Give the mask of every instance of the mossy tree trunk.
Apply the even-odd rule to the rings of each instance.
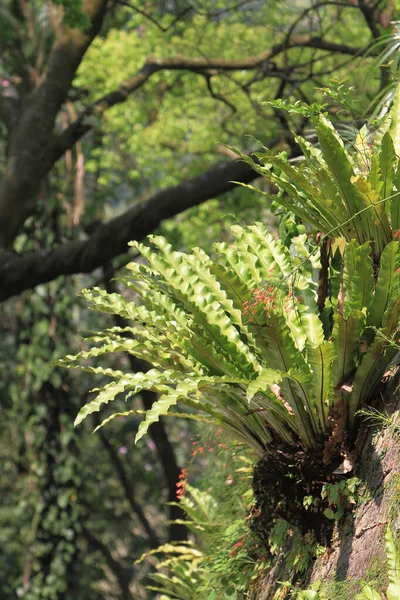
[[[334,529],[331,542],[323,554],[317,558],[301,581],[298,578],[294,585],[300,590],[309,589],[310,585],[319,580],[321,584],[320,589],[329,600],[353,600],[360,590],[360,581],[370,582],[383,595],[388,582],[387,563],[384,542],[384,537],[387,526],[391,526],[395,539],[399,537],[400,527],[400,408],[399,372],[389,383],[380,403],[379,410],[386,418],[377,419],[374,425],[365,423],[361,428],[356,441],[358,460],[354,473],[361,481],[358,493],[357,504]],[[288,580],[284,554],[278,556],[272,568],[265,575],[259,585],[256,595],[257,600],[265,600],[285,598],[289,590],[282,588],[280,582]]]

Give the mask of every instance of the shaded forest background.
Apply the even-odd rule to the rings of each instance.
[[[276,99],[323,103],[347,136],[372,115],[394,78],[391,63],[379,67],[380,36],[394,32],[391,22],[397,18],[395,2],[360,0],[334,1],[140,2],[93,0],[56,2],[5,0],[0,7],[0,300],[0,402],[2,407],[0,454],[0,597],[46,598],[127,599],[152,597],[143,584],[149,565],[132,564],[145,551],[167,540],[184,540],[187,536],[185,525],[166,522],[183,516],[178,507],[165,504],[176,499],[176,486],[181,468],[191,461],[193,435],[209,435],[190,423],[159,422],[151,427],[149,441],[133,446],[138,419],[118,420],[92,437],[95,420],[74,430],[73,419],[94,386],[92,374],[63,370],[54,362],[82,347],[81,334],[120,324],[89,312],[77,292],[94,284],[124,292],[124,282],[114,282],[124,264],[136,257],[127,244],[157,230],[179,250],[199,245],[212,253],[212,241],[230,239],[230,224],[260,221],[275,231],[277,224],[271,203],[231,182],[257,183],[257,173],[234,158],[230,145],[250,154],[262,145],[297,155],[290,131],[307,133],[307,122],[262,103]],[[214,466],[203,456],[194,459],[190,470],[194,481]],[[141,367],[132,356],[119,356],[117,369],[135,370]],[[128,402],[148,408],[156,398],[150,391]],[[357,90],[342,97],[341,82]],[[122,411],[126,405],[123,397],[118,401]]]

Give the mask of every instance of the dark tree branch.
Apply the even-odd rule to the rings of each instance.
[[[79,273],[89,273],[128,250],[128,242],[132,240],[141,240],[156,229],[161,222],[205,201],[218,196],[233,189],[235,185],[232,181],[247,183],[259,176],[246,163],[230,161],[221,163],[192,179],[159,192],[146,201],[135,206],[122,215],[103,224],[86,240],[74,241],[58,247],[45,254],[33,253],[18,256],[10,252],[0,257],[0,302],[23,291],[52,280],[61,275],[69,275]]]
[[[235,106],[223,96],[215,92],[213,89],[210,76],[205,76],[207,87],[210,93],[210,94],[214,99],[219,101],[226,105],[230,110],[231,114],[233,114],[237,112],[237,110]]]
[[[20,104],[18,98],[19,97],[14,96],[14,90],[10,88],[1,89],[2,84],[4,84],[4,80],[0,77],[0,120],[4,123],[9,134],[10,134],[16,125],[18,118],[18,113]]]
[[[376,5],[372,4],[363,0],[359,0],[359,7],[372,34],[375,40],[381,36],[380,32],[376,18],[376,8],[381,2],[376,3]]]
[[[141,15],[148,20],[164,33],[173,28],[178,21],[186,14],[192,10],[192,6],[189,6],[183,9],[173,20],[167,27],[162,26],[161,24],[148,13],[144,11],[135,5],[131,3],[124,0],[115,0],[115,3],[129,8]]]
[[[100,552],[103,556],[109,568],[113,573],[119,585],[121,592],[121,600],[134,600],[129,588],[130,579],[128,571],[116,560],[114,558],[107,545],[105,544],[83,525],[82,532],[83,534],[92,548]]]
[[[52,48],[44,75],[38,86],[24,98],[19,112],[17,126],[13,128],[9,139],[8,158],[4,176],[0,188],[0,246],[6,247],[11,244],[24,220],[35,210],[35,199],[42,179],[52,166],[53,147],[51,143],[56,116],[66,98],[77,69],[88,47],[100,29],[108,0],[85,0],[83,6],[92,23],[90,30],[86,32],[66,27],[62,22],[62,12],[54,6],[51,11],[56,38]]]
[[[295,20],[290,27],[287,34],[287,41],[289,42],[292,35],[296,28],[310,12],[317,11],[322,8],[329,6],[335,6],[343,8],[363,9],[356,3],[352,3],[341,1],[330,0],[326,0],[320,2],[314,3],[310,6],[304,9],[300,14]]]
[[[160,541],[147,519],[145,515],[142,507],[136,500],[135,495],[134,486],[128,477],[122,462],[115,449],[109,441],[105,434],[100,428],[98,434],[103,445],[108,454],[116,472],[118,478],[125,493],[125,496],[132,510],[137,516],[147,535],[151,546],[155,548],[160,545]],[[99,424],[98,414],[95,417],[96,426]]]

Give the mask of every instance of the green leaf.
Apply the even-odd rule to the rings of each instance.
[[[211,417],[198,414],[182,413],[172,412],[162,413],[162,416],[176,418],[180,418],[192,420],[212,425],[219,426],[223,425],[223,423],[216,419],[212,419]],[[127,411],[114,413],[104,420],[94,429],[93,433],[95,433],[101,428],[116,418],[125,417],[133,415],[143,416],[146,414],[146,410],[131,410]]]
[[[188,554],[194,556],[199,557],[203,556],[202,552],[197,549],[193,547],[193,543],[189,541],[187,542],[181,541],[174,543],[168,543],[164,544],[141,555],[141,557],[134,562],[135,565],[140,563],[147,558],[154,555],[159,554],[171,554],[186,555]]]
[[[390,213],[392,229],[393,233],[400,230],[400,167],[398,167],[397,171],[394,176],[394,183],[398,192],[393,193],[390,203]]]
[[[75,420],[75,426],[81,423],[86,417],[94,412],[98,412],[102,405],[114,400],[116,396],[129,390],[131,394],[135,394],[144,389],[152,389],[160,391],[164,391],[167,385],[173,383],[178,380],[182,379],[182,374],[170,371],[161,372],[155,369],[152,369],[145,373],[124,374],[124,377],[103,387],[95,399],[84,405],[79,412]]]
[[[373,394],[377,385],[382,378],[387,368],[391,361],[397,353],[397,349],[393,346],[389,346],[385,340],[378,336],[364,355],[360,365],[357,369],[354,379],[353,386],[349,402],[349,415],[350,423],[353,423],[356,412],[363,403],[366,403]]]
[[[334,315],[334,325],[332,335],[336,357],[332,367],[332,382],[335,389],[339,384],[343,384],[346,380],[354,371],[356,367],[356,359],[358,358],[360,338],[365,322],[365,314],[360,311],[345,319],[338,311]]]
[[[287,398],[287,402],[291,405],[293,411],[294,411],[300,435],[303,439],[304,435],[303,428],[305,428],[308,440],[319,436],[323,431],[321,424],[318,418],[317,411],[315,404],[314,381],[313,375],[308,366],[302,369],[293,368],[289,370],[287,374],[283,379],[282,387],[285,391],[284,398],[289,388],[292,396]]]
[[[371,253],[371,249],[368,242],[360,246],[354,239],[351,242],[346,244],[344,254],[344,264],[343,285],[344,291],[343,316],[345,320],[354,315],[359,316],[360,312],[366,314],[369,307],[372,301],[373,289],[373,274]]]
[[[171,407],[175,405],[180,401],[185,401],[192,394],[197,392],[203,387],[220,386],[226,384],[240,383],[240,380],[235,380],[230,378],[212,377],[202,378],[200,379],[193,377],[183,380],[178,381],[176,388],[165,391],[146,413],[145,419],[139,426],[135,439],[135,444],[146,434],[148,429],[151,424],[158,421],[161,415],[166,415]],[[228,418],[225,422],[229,423]],[[206,410],[204,406],[201,409]]]
[[[282,379],[283,373],[279,371],[267,368],[263,368],[258,375],[256,379],[251,382],[247,389],[247,398],[249,403],[257,393],[261,391],[264,392],[268,392],[271,385],[278,384],[280,383]]]
[[[400,156],[400,85],[398,85],[397,88],[390,113],[391,119],[391,123],[389,129],[389,133],[393,141],[394,149],[397,155]]]
[[[369,207],[369,210],[364,210],[360,215],[364,223],[364,226],[368,228],[370,240],[374,240],[374,249],[376,257],[380,256],[384,248],[392,239],[391,229],[387,215],[387,211],[385,203],[381,202],[381,198],[377,191],[373,189],[371,183],[361,176],[359,176],[353,179],[353,183],[359,192],[364,202],[365,208]]]
[[[388,526],[385,535],[385,540],[386,552],[388,560],[388,565],[389,585],[386,593],[388,600],[398,600],[400,597],[400,556],[397,550],[394,538],[390,526]]]
[[[363,197],[356,187],[352,182],[355,174],[350,160],[341,140],[330,123],[322,114],[315,118],[316,126],[316,130],[323,154],[324,158],[345,206],[349,217],[355,217],[345,226],[350,231],[354,231],[354,236],[360,244],[373,239],[371,228],[372,223],[370,211],[358,214],[366,206]]]
[[[335,515],[334,511],[330,508],[326,508],[323,512],[323,513],[328,519],[333,520],[335,519]]]
[[[296,600],[319,600],[322,598],[321,597],[318,591],[312,590],[306,590],[298,593]]]
[[[382,600],[382,599],[379,593],[375,590],[366,584],[361,582],[362,592],[358,594],[355,598],[355,600]]]
[[[336,352],[334,347],[330,342],[325,342],[316,348],[312,347],[307,347],[307,362],[311,368],[314,384],[314,401],[319,420],[323,431],[327,431],[328,421],[328,416],[329,408],[333,402],[332,368],[332,364],[336,357]]]
[[[314,180],[309,178],[309,173],[303,172],[298,168],[292,167],[288,162],[275,157],[273,162],[286,174],[287,182],[280,178],[275,177],[275,183],[279,183],[288,193],[293,185],[298,193],[302,193],[304,208],[312,214],[315,219],[319,219],[324,226],[325,232],[340,225],[341,220],[343,220],[343,204],[337,191],[331,183],[331,180],[324,169],[322,168],[317,176],[318,183],[323,183],[323,190],[318,186]],[[328,196],[325,192],[328,191]]]
[[[191,311],[196,319],[216,342],[220,345],[222,350],[230,354],[232,362],[244,373],[250,374],[258,369],[257,361],[246,345],[242,341],[238,330],[232,322],[235,318],[237,323],[241,322],[241,314],[233,309],[232,304],[213,277],[208,267],[209,258],[201,260],[173,251],[170,245],[159,236],[150,236],[151,241],[160,249],[160,253],[153,252],[148,248],[139,245],[141,252],[149,262],[152,269],[160,274],[178,299],[185,304],[186,308]],[[232,311],[232,320],[225,309],[228,305]]]
[[[382,139],[380,151],[378,156],[381,178],[381,185],[379,189],[375,188],[380,193],[382,198],[387,198],[392,194],[394,177],[394,170],[397,160],[396,154],[392,138],[389,132],[386,132]],[[389,212],[389,207],[385,206],[387,212]]]
[[[400,247],[398,242],[394,241],[387,245],[382,254],[380,262],[380,267],[378,277],[378,282],[376,286],[375,295],[367,319],[367,326],[380,328],[388,318],[390,309],[398,299],[400,290],[399,286],[400,279],[398,270],[400,267]]]

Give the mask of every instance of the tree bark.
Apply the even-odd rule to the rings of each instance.
[[[352,600],[361,591],[360,582],[371,580],[372,568],[381,570],[383,578],[387,578],[388,571],[384,540],[385,531],[390,523],[395,539],[400,530],[399,514],[400,456],[400,442],[398,434],[400,401],[399,380],[398,371],[386,390],[383,411],[391,415],[393,419],[374,428],[367,424],[361,427],[356,444],[359,461],[352,476],[358,476],[362,482],[358,493],[361,497],[355,509],[349,512],[336,528],[331,546],[311,566],[306,576],[296,582],[297,589],[308,589],[313,582],[320,581],[327,598],[334,600],[339,597],[344,600]],[[257,587],[256,600],[270,600],[282,581],[290,579],[285,561],[278,557],[276,564],[262,578]]]
[[[66,27],[62,21],[62,9],[52,7],[53,27],[56,38],[50,54],[46,70],[38,86],[23,98],[18,107],[15,118],[8,118],[9,128],[8,153],[6,169],[0,188],[0,247],[9,247],[24,221],[34,210],[36,199],[43,177],[47,174],[53,163],[53,133],[57,114],[66,98],[77,69],[88,47],[100,29],[108,0],[85,0],[83,8],[93,23],[87,32]]]

